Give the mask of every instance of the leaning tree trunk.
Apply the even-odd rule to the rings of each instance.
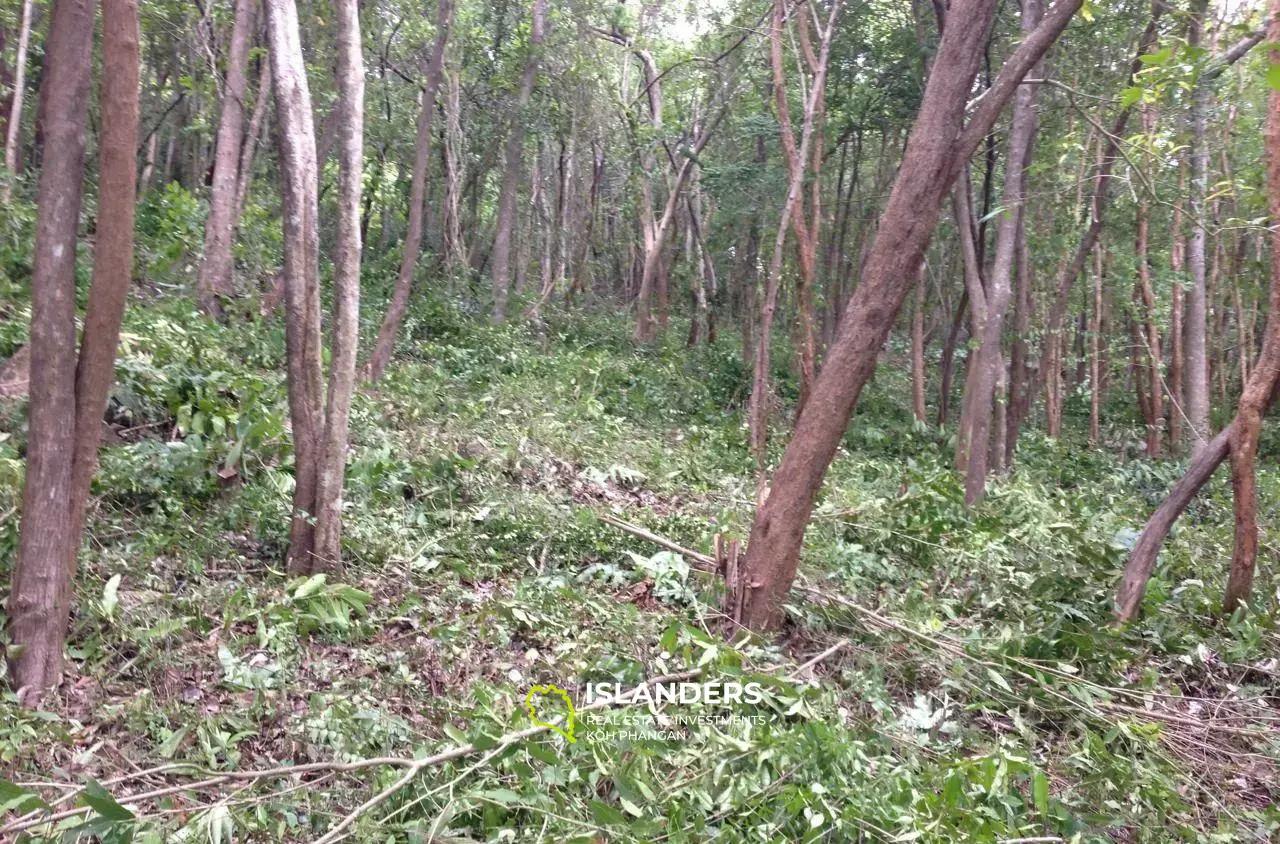
[[[521,79],[521,84],[505,147],[503,179],[499,199],[492,258],[492,320],[497,323],[505,322],[511,282],[510,253],[516,218],[516,204],[521,178],[521,162],[523,157],[525,122],[523,113],[529,104],[535,84],[541,43],[544,35],[547,0],[532,0],[529,49]]]
[[[233,270],[232,239],[235,223],[240,157],[245,116],[245,104],[248,88],[247,65],[254,27],[256,0],[235,0],[235,16],[229,53],[223,100],[215,151],[209,213],[206,223],[203,255],[196,282],[197,303],[204,313],[218,317],[222,315],[221,298],[233,295],[232,274]]]
[[[795,575],[805,530],[824,477],[845,430],[861,390],[874,371],[877,355],[911,286],[916,283],[921,260],[936,225],[940,205],[962,165],[977,148],[1024,77],[1063,30],[1080,5],[1079,0],[1060,0],[1050,9],[1040,27],[1020,44],[964,126],[965,105],[979,66],[995,9],[996,0],[954,0],[913,129],[862,275],[837,330],[836,338],[773,481],[769,497],[757,511],[737,595],[740,622],[755,629],[776,628],[781,622],[783,604]]]
[[[335,0],[333,7],[336,20],[337,63],[339,172],[337,237],[333,281],[334,311],[324,426],[316,485],[316,505],[317,520],[312,571],[336,568],[341,564],[340,548],[342,500],[351,402],[355,378],[358,341],[361,250],[360,213],[363,165],[364,66],[357,0]]]
[[[453,0],[439,0],[436,15],[436,36],[432,54],[428,63],[417,130],[414,164],[410,188],[408,227],[403,247],[398,275],[391,299],[383,319],[368,366],[368,378],[373,381],[380,380],[393,352],[400,325],[406,311],[422,242],[424,209],[433,118],[436,106],[437,94],[442,76],[444,55],[453,14]]]
[[[19,549],[8,606],[11,638],[17,650],[10,665],[21,702],[34,706],[59,679],[70,608],[72,585],[91,479],[96,467],[102,415],[114,374],[114,358],[132,267],[139,81],[138,17],[136,0],[104,0],[98,222],[93,272],[79,358],[75,342],[75,244],[80,210],[88,97],[92,60],[93,10],[90,0],[56,0],[45,45],[42,105],[46,146],[38,197],[39,204],[32,284],[31,381],[43,388],[32,391]]]
[[[294,0],[265,0],[270,58],[273,76],[283,214],[287,379],[295,461],[295,485],[287,566],[293,572],[309,572],[314,565],[317,470],[321,459],[324,424],[318,259],[317,161],[313,114]]]
[[[18,150],[21,132],[21,119],[25,90],[25,76],[34,0],[23,0],[18,43],[16,49],[14,73],[12,83],[13,89],[10,101],[10,108],[5,128],[4,164],[6,172],[0,183],[0,206],[8,206],[11,198],[12,182],[17,176]]]

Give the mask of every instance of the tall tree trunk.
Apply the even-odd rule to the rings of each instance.
[[[272,66],[283,211],[287,378],[295,460],[295,481],[288,567],[291,572],[310,572],[315,562],[315,531],[317,472],[323,451],[324,421],[318,258],[317,164],[314,122],[294,0],[265,0],[270,59]]]
[[[8,206],[11,198],[12,182],[17,177],[19,144],[21,133],[21,117],[25,92],[25,80],[27,59],[30,37],[34,0],[23,0],[18,41],[16,51],[9,111],[5,128],[4,164],[6,172],[0,180],[0,205]]]
[[[196,298],[201,311],[218,318],[222,316],[221,298],[234,295],[232,241],[235,224],[238,177],[248,89],[247,67],[254,26],[256,0],[236,0],[235,13],[214,160],[209,214],[206,223],[203,255],[196,280]]]
[[[973,506],[984,497],[991,445],[991,432],[997,408],[994,401],[996,388],[1004,368],[1001,346],[1005,314],[1013,294],[1013,275],[1017,252],[1019,223],[1025,209],[1028,169],[1031,162],[1038,122],[1037,113],[1038,86],[1023,84],[1014,95],[1005,168],[1005,178],[1001,203],[1004,210],[997,229],[994,259],[987,292],[984,323],[978,338],[979,343],[972,366],[977,371],[973,383],[974,394],[969,398],[970,412],[969,451],[966,473],[965,496],[967,505]],[[1038,26],[1042,11],[1040,0],[1022,0],[1022,31],[1025,38]],[[1034,67],[1031,74],[1039,75]]]
[[[1026,238],[1027,216],[1025,209],[1019,220],[1017,256],[1017,265],[1015,273],[1014,330],[1010,359],[1004,466],[1006,471],[1013,465],[1021,425],[1027,416],[1031,400],[1028,367],[1028,337],[1031,327],[1032,311],[1031,288],[1031,261]]]
[[[1139,204],[1138,212],[1135,254],[1138,270],[1138,281],[1141,304],[1141,329],[1138,334],[1147,356],[1147,386],[1148,402],[1146,450],[1147,456],[1153,458],[1158,457],[1161,450],[1163,415],[1163,392],[1160,373],[1162,358],[1158,325],[1156,319],[1156,306],[1148,256],[1149,226],[1149,214],[1147,202],[1143,199]]]
[[[360,215],[363,165],[364,66],[358,11],[360,0],[335,0],[337,60],[339,171],[337,237],[333,279],[334,315],[333,319],[329,379],[325,407],[324,432],[321,440],[316,485],[316,512],[315,549],[310,571],[327,570],[340,566],[341,515],[351,400],[355,379],[358,341],[361,250]]]
[[[809,401],[775,475],[769,497],[757,510],[737,595],[740,622],[754,629],[776,628],[781,621],[783,604],[796,572],[805,529],[827,469],[836,452],[862,388],[874,371],[877,355],[912,284],[917,282],[920,262],[935,227],[940,206],[961,167],[984,138],[1021,81],[1066,26],[1080,5],[1078,0],[1057,0],[1035,32],[1021,42],[964,126],[965,105],[981,60],[996,4],[993,0],[953,0],[948,21],[894,185],[887,202],[859,285],[852,296]]]
[[[104,0],[98,221],[93,274],[79,358],[75,343],[75,247],[81,196],[88,94],[92,61],[93,8],[89,0],[56,0],[45,50],[43,109],[47,148],[41,175],[32,287],[31,380],[43,388],[31,392],[22,524],[9,604],[10,634],[17,651],[10,666],[22,703],[34,706],[59,679],[75,569],[108,392],[114,377],[114,358],[132,267],[139,82],[138,14],[135,0]]]
[[[926,265],[922,263],[917,286],[912,321],[912,335],[911,355],[913,398],[913,413],[916,420],[922,423],[926,421],[925,381],[924,314],[925,299]]]
[[[1103,307],[1103,266],[1104,262],[1101,244],[1095,248],[1094,281],[1090,319],[1088,332],[1090,378],[1090,409],[1088,443],[1092,446],[1096,446],[1100,438],[1100,416],[1102,371],[1101,360],[1102,311]]]
[[[512,237],[516,220],[516,204],[521,178],[521,162],[523,157],[525,122],[523,113],[531,99],[536,79],[541,43],[544,35],[547,0],[532,0],[529,50],[522,75],[518,98],[506,140],[503,178],[499,200],[492,257],[492,320],[497,323],[505,321],[511,280],[510,257]]]
[[[461,208],[462,180],[462,150],[463,140],[460,118],[460,88],[459,73],[447,73],[448,87],[444,103],[446,128],[445,137],[445,236],[446,258],[451,283],[468,266],[467,247],[462,231]]]
[[[1206,115],[1211,104],[1212,90],[1205,82],[1197,82],[1192,92],[1190,110],[1191,134],[1188,153],[1190,160],[1190,187],[1188,200],[1191,229],[1187,244],[1186,258],[1191,280],[1185,295],[1184,333],[1186,412],[1193,442],[1193,453],[1198,454],[1209,437],[1209,365],[1206,344],[1207,306],[1206,255],[1208,216],[1207,202],[1209,153],[1206,134]],[[1188,47],[1201,48],[1208,0],[1192,0],[1187,32]]]
[[[1175,453],[1181,450],[1184,434],[1183,426],[1185,415],[1183,328],[1184,295],[1181,276],[1185,265],[1185,242],[1183,228],[1183,209],[1181,196],[1185,170],[1180,170],[1179,195],[1173,206],[1170,254],[1171,269],[1173,273],[1170,316],[1170,365],[1168,381],[1170,397],[1169,424],[1170,447]]]
[[[400,326],[407,308],[422,243],[424,210],[433,120],[438,89],[442,76],[445,49],[453,17],[453,0],[438,0],[436,15],[436,35],[432,53],[427,66],[425,86],[421,96],[422,102],[418,120],[415,153],[410,189],[408,225],[395,287],[380,327],[368,368],[368,378],[373,381],[380,380],[391,358]]]

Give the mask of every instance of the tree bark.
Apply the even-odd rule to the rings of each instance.
[[[523,157],[525,123],[523,114],[529,103],[535,86],[541,43],[544,36],[547,0],[532,0],[529,51],[522,75],[518,98],[506,141],[503,178],[499,200],[492,257],[492,319],[496,324],[505,321],[511,281],[510,256],[513,232],[516,219],[516,204],[521,178],[521,161]]]
[[[342,495],[346,462],[350,407],[355,379],[358,341],[361,250],[360,215],[363,162],[364,68],[358,9],[360,0],[335,0],[333,8],[336,25],[338,103],[334,107],[340,110],[337,125],[339,155],[338,222],[333,281],[334,312],[330,356],[330,371],[325,407],[325,420],[316,485],[316,510],[315,549],[310,572],[329,570],[340,566]]]
[[[372,382],[380,380],[391,358],[400,326],[407,308],[422,243],[424,207],[428,175],[432,125],[438,91],[443,72],[444,54],[453,18],[454,0],[438,0],[436,15],[436,37],[427,68],[417,129],[414,163],[410,188],[408,226],[395,287],[379,330],[372,355],[368,364],[368,377]]]
[[[236,0],[234,20],[214,160],[209,214],[206,223],[203,254],[196,282],[197,303],[203,312],[220,319],[222,315],[221,298],[234,294],[232,242],[237,206],[236,201],[248,86],[247,67],[254,26],[256,0]]]
[[[29,46],[34,0],[23,0],[18,41],[16,51],[9,111],[5,127],[4,165],[6,172],[3,179],[0,179],[0,205],[8,206],[11,199],[12,183],[17,178],[19,144],[21,133],[21,117],[25,92],[25,81],[27,58]]]
[[[42,387],[32,391],[20,538],[9,603],[10,633],[17,650],[10,667],[23,704],[34,706],[59,679],[77,557],[109,388],[114,378],[114,358],[132,266],[139,80],[138,14],[135,0],[104,0],[98,223],[92,280],[81,349],[77,360],[75,337],[75,257],[92,56],[93,10],[89,0],[56,0],[46,41],[42,104],[47,146],[41,176],[32,286],[31,379]]]
[[[917,281],[920,262],[936,225],[939,209],[961,166],[975,150],[1022,79],[1062,31],[1079,6],[1078,0],[1059,0],[1048,12],[1040,27],[1012,54],[966,125],[962,126],[967,96],[977,72],[996,5],[995,0],[955,0],[895,183],[889,196],[862,277],[837,330],[836,338],[773,481],[770,496],[757,511],[741,579],[741,623],[756,629],[775,629],[782,620],[782,607],[796,571],[807,522],[828,467],[835,454],[861,390],[874,371],[877,355],[911,286]]]

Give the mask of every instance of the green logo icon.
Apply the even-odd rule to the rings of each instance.
[[[530,718],[535,725],[547,728],[564,736],[570,743],[574,743],[575,708],[568,693],[556,685],[534,685],[526,695],[525,708]],[[554,722],[555,715],[544,712],[548,720],[544,720],[539,717],[538,703],[534,696],[557,696],[562,701],[567,710],[562,725]]]

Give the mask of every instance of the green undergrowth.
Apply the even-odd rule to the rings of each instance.
[[[888,361],[865,392],[808,532],[802,582],[857,606],[796,592],[780,639],[725,636],[716,583],[680,558],[600,520],[608,512],[708,554],[716,534],[746,539],[755,487],[742,410],[750,378],[732,337],[690,353],[675,342],[637,351],[623,318],[575,314],[572,321],[493,327],[438,298],[416,303],[387,379],[354,400],[342,572],[325,578],[292,579],[281,569],[292,477],[279,324],[253,317],[214,327],[178,300],[158,299],[129,308],[89,532],[78,576],[67,680],[55,705],[35,713],[1,702],[0,757],[9,820],[60,794],[36,782],[95,783],[66,803],[89,811],[38,833],[52,842],[74,828],[105,841],[310,841],[404,772],[387,766],[224,783],[132,805],[128,795],[225,772],[391,756],[411,759],[470,742],[478,753],[429,768],[350,827],[355,841],[987,841],[1046,835],[1077,841],[1268,841],[1279,832],[1276,580],[1271,566],[1259,571],[1255,605],[1225,619],[1217,612],[1231,545],[1229,489],[1221,478],[1189,511],[1163,552],[1139,622],[1124,631],[1110,627],[1109,598],[1142,520],[1179,473],[1179,465],[1124,458],[1133,430],[1117,423],[1104,451],[1047,439],[1029,423],[1014,471],[969,513],[945,433],[910,420],[903,369]],[[679,738],[538,736],[503,747],[501,736],[530,725],[524,695],[536,684],[558,684],[579,699],[585,682],[624,683],[700,668],[705,677],[763,684],[765,699],[734,711],[764,716],[762,723],[692,726]],[[24,431],[20,406],[0,413],[0,580],[6,582],[16,549]],[[1280,474],[1262,471],[1263,551],[1274,559]],[[178,761],[213,773],[154,774],[113,784],[112,779]],[[6,351],[23,341],[17,312],[0,329]],[[796,665],[842,641],[842,647],[799,675]],[[1230,731],[1195,728],[1212,713]],[[710,703],[680,713],[723,713]]]

